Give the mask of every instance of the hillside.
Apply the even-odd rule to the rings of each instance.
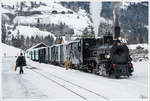
[[[148,43],[148,7],[148,2],[141,2],[135,1],[133,2],[124,2],[119,6],[120,8],[119,16],[120,16],[119,20],[121,28],[121,36],[128,39],[128,43],[131,44],[144,43]],[[99,36],[101,36],[107,32],[108,31],[112,33],[113,33],[113,26],[114,28],[112,21],[113,23],[113,9],[116,3],[120,3],[118,2],[102,2],[102,4],[100,4],[98,1],[99,5],[103,5],[102,6],[100,13],[99,11],[101,17],[98,19],[105,19],[106,21],[107,22],[102,22],[99,26]],[[79,8],[83,8],[89,14],[93,13],[91,12],[90,11],[90,6],[91,6],[90,2],[61,2],[61,4],[65,7],[70,8],[75,11],[78,12]]]
[[[10,12],[7,11],[14,11],[17,16],[13,19],[11,19],[12,24],[17,25],[17,24],[22,25],[30,26],[34,26],[38,27],[37,24],[41,25],[55,25],[55,28],[58,24],[58,27],[62,27],[67,26],[70,28],[68,29],[74,29],[73,34],[82,34],[83,30],[91,24],[90,20],[87,15],[86,12],[82,11],[84,12],[79,11],[79,14],[77,11],[77,13],[73,11],[70,9],[66,8],[62,6],[58,3],[51,2],[50,4],[39,3],[35,4],[38,7],[33,7],[27,3],[30,3],[28,2],[23,2],[23,4],[21,3],[16,2],[16,5],[15,5],[15,4],[11,6],[9,5],[9,8],[7,7],[5,7],[6,5],[8,6],[8,4],[6,4],[3,8],[3,14],[7,14],[6,15]],[[58,32],[53,32],[53,34],[58,34]],[[21,4],[17,6],[16,6],[18,4]],[[10,8],[10,7],[14,7],[12,8]],[[47,29],[46,29],[46,30],[50,31]],[[17,10],[20,9],[22,10]],[[40,26],[39,27],[40,29]]]

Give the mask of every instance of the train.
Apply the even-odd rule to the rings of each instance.
[[[118,23],[118,19],[116,19],[116,23],[114,29],[114,35],[109,33],[104,34],[103,37],[99,38],[81,38],[77,40],[66,43],[58,44],[50,46],[39,48],[35,48],[28,51],[28,55],[33,61],[37,61],[41,63],[48,63],[61,66],[64,67],[66,59],[69,59],[69,63],[72,68],[77,70],[81,70],[99,75],[112,77],[119,78],[122,76],[127,76],[127,77],[131,76],[134,71],[133,65],[132,62],[132,56],[130,56],[129,49],[126,44],[121,41],[120,31],[120,27]]]
[[[129,54],[129,50],[126,44],[123,43],[119,40],[113,40],[113,35],[111,34],[106,34],[102,37],[104,38],[84,38],[74,41],[67,43],[59,44],[45,47],[32,49],[29,52],[28,50],[28,55],[31,59],[31,60],[40,62],[41,63],[48,63],[61,66],[64,67],[66,59],[69,58],[70,62],[70,66],[74,69],[81,70],[88,72],[94,73],[99,75],[108,76],[114,76],[117,78],[119,78],[121,76],[127,76],[129,77],[133,71],[133,64],[131,63],[132,59],[132,58]]]

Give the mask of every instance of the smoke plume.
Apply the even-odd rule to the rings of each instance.
[[[90,10],[92,18],[95,35],[95,38],[99,37],[98,36],[98,30],[100,22],[100,17],[102,6],[102,2],[98,1],[91,1],[90,6]]]
[[[113,9],[113,13],[114,23],[115,26],[119,26],[119,11],[122,4],[121,2],[113,2],[112,5]]]

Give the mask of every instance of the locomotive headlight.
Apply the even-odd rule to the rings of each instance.
[[[130,58],[133,59],[133,56],[131,54]]]
[[[109,59],[110,57],[110,55],[106,55],[106,58]]]
[[[118,40],[122,40],[122,37],[118,37]]]

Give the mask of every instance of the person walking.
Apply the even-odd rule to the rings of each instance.
[[[17,59],[16,62],[16,66],[19,67],[20,67],[20,69],[19,74],[23,74],[24,73],[23,68],[23,66],[26,66],[26,62],[25,58],[21,52],[20,55]]]

